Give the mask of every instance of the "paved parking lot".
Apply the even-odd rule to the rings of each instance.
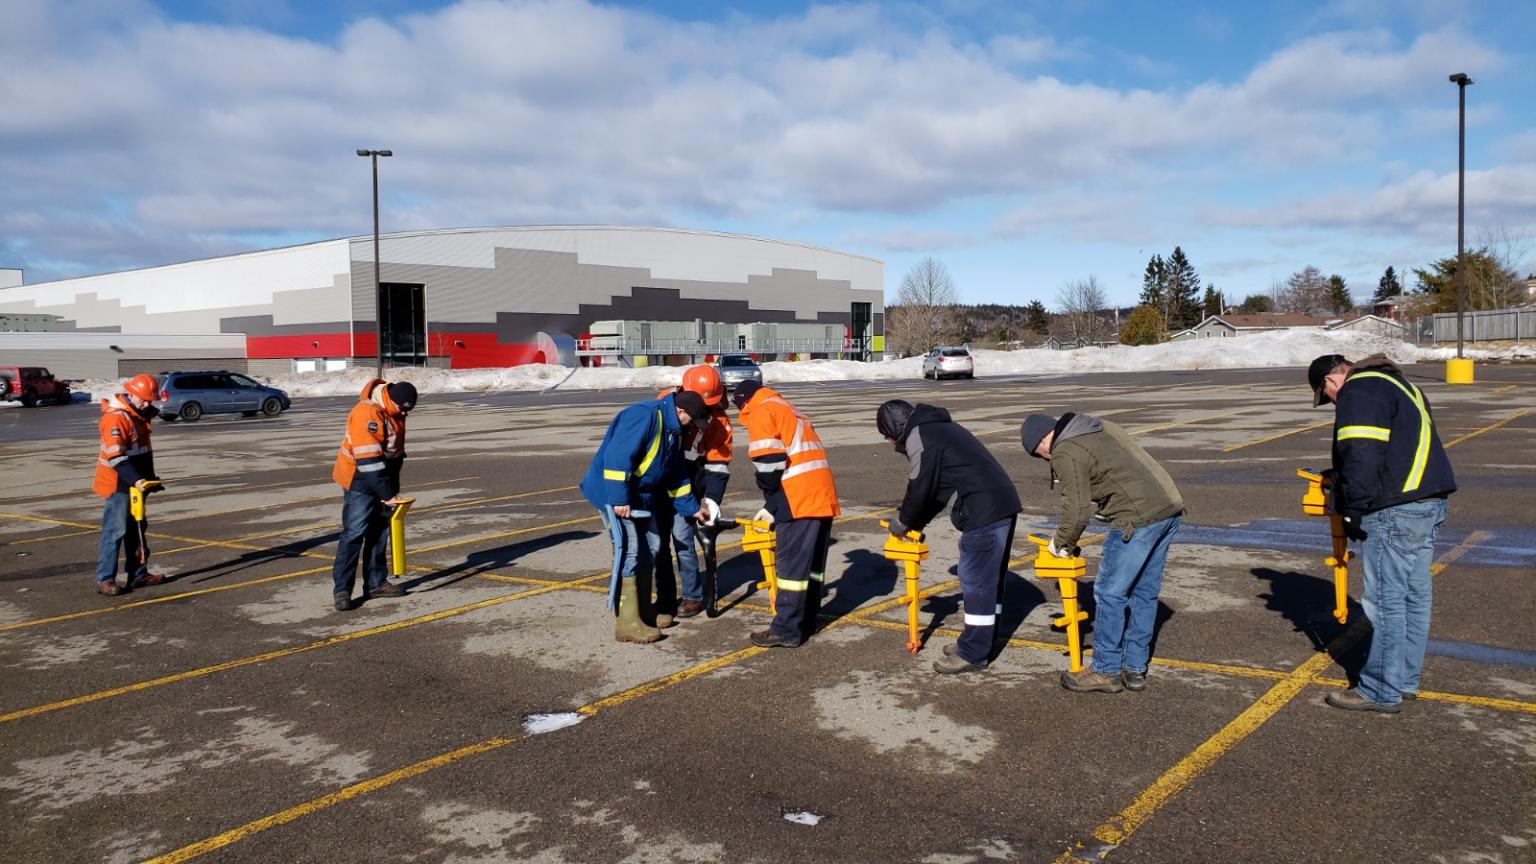
[[[97,409],[87,405],[0,411],[0,846],[6,861],[665,862],[1042,861],[1507,862],[1536,861],[1536,367],[1491,366],[1473,386],[1448,388],[1432,366],[1411,370],[1430,397],[1461,484],[1437,550],[1437,604],[1423,697],[1396,717],[1358,716],[1326,708],[1322,698],[1359,668],[1361,632],[1332,622],[1326,522],[1301,515],[1295,468],[1326,464],[1329,412],[1311,408],[1300,370],[1186,372],[941,382],[827,383],[783,388],[823,431],[842,497],[820,634],[799,650],[764,652],[746,640],[768,617],[755,556],[722,548],[723,617],[688,619],[651,647],[614,643],[602,601],[610,548],[575,486],[610,416],[642,392],[426,396],[409,421],[411,595],[334,613],[329,578],[340,507],[329,473],[350,399],[303,399],[283,417],[157,426],[157,464],[170,489],[152,500],[154,560],[176,581],[111,599],[92,593],[98,501],[89,492]],[[1123,424],[1169,468],[1190,507],[1170,561],[1148,690],[1083,696],[1060,689],[1064,636],[1048,627],[1059,606],[1054,585],[1033,578],[1023,528],[1046,533],[1057,506],[1044,464],[1021,453],[1016,427],[1026,412],[1085,410]],[[992,446],[1025,502],[1002,630],[1011,642],[987,673],[941,678],[929,666],[960,625],[954,530],[941,517],[923,573],[925,648],[907,654],[896,567],[880,557],[880,520],[900,500],[906,465],[874,431],[874,406],[893,396],[942,405]],[[758,505],[748,465],[738,456],[726,513],[749,515]],[[548,732],[527,720],[563,714]]]

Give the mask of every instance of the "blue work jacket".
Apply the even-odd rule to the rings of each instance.
[[[635,403],[620,411],[610,423],[603,439],[580,485],[583,495],[596,507],[625,505],[644,510],[653,510],[660,495],[682,516],[697,514],[699,506],[692,489],[684,453],[682,429],[678,421],[672,393],[662,398]]]

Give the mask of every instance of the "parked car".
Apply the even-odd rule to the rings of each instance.
[[[957,377],[974,378],[974,359],[968,347],[940,346],[925,355],[922,366],[924,379],[931,377],[936,380],[947,377]]]
[[[245,375],[226,371],[208,372],[168,372],[161,375],[161,387],[165,394],[159,407],[163,417],[192,422],[207,414],[240,413],[248,417],[260,414],[274,417],[292,405],[287,392],[264,385]]]
[[[24,407],[34,407],[41,399],[52,399],[57,404],[66,404],[72,399],[68,385],[56,379],[45,367],[0,366],[0,401],[20,401]]]
[[[717,366],[724,385],[728,390],[747,380],[754,380],[762,384],[762,370],[749,354],[728,354],[720,356]]]

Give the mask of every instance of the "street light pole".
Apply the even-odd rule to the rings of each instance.
[[[1458,236],[1457,261],[1455,278],[1456,288],[1457,334],[1457,359],[1464,359],[1464,315],[1465,311],[1464,268],[1464,189],[1465,163],[1465,88],[1474,82],[1464,73],[1457,73],[1449,76],[1449,81],[1458,85],[1459,101],[1458,146]]]
[[[383,338],[380,266],[380,234],[378,178],[378,157],[392,157],[392,150],[357,149],[356,154],[361,157],[370,157],[372,162],[374,278],[376,341],[376,374],[381,378],[383,373]]]

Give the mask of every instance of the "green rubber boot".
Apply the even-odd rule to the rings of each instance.
[[[636,578],[641,622],[659,629],[674,626],[673,615],[657,611],[664,605],[653,601],[654,587],[653,569],[637,569]]]
[[[616,613],[615,635],[616,641],[646,644],[659,640],[662,636],[661,631],[644,623],[641,617],[640,593],[637,586],[637,578],[626,578],[621,580],[621,592]]]

